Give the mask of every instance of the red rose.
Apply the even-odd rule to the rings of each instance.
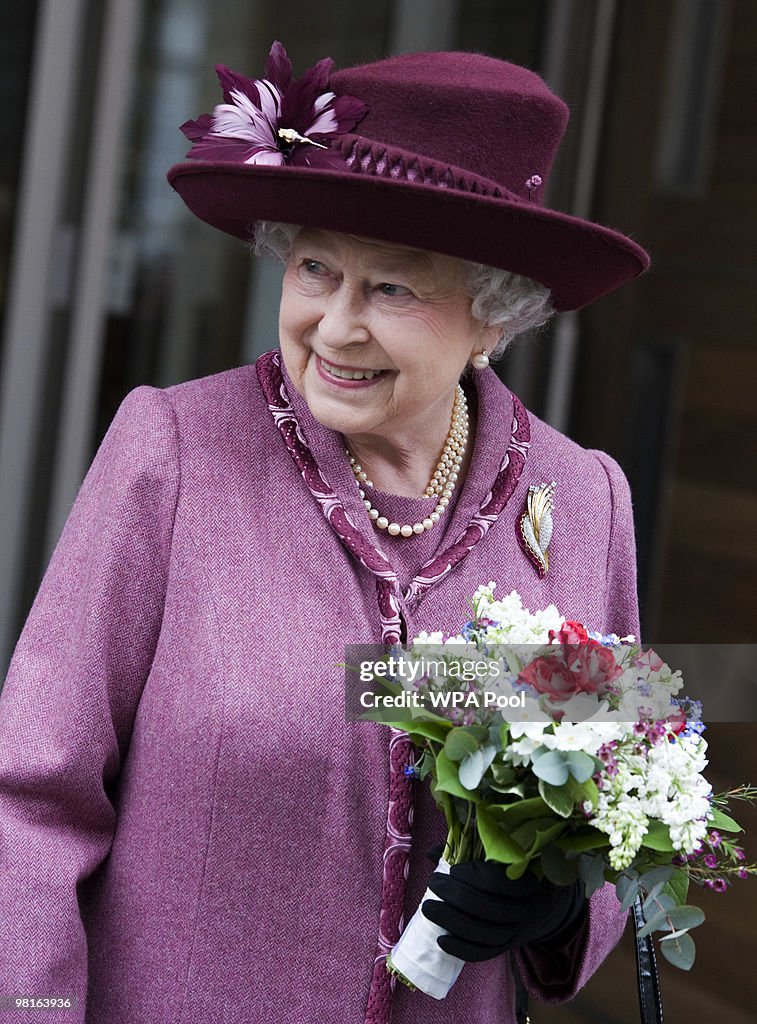
[[[550,643],[558,642],[562,644],[576,644],[587,643],[595,644],[597,641],[590,640],[587,632],[585,628],[581,623],[571,620],[565,620],[558,631],[550,630],[548,636]]]
[[[607,688],[608,684],[621,675],[623,670],[618,663],[612,650],[601,645],[590,642],[569,648],[566,652],[566,660],[571,669],[581,680],[579,688],[582,692],[591,693],[603,693]]]
[[[598,644],[584,643],[564,647],[556,656],[538,658],[522,670],[519,678],[540,694],[545,694],[553,700],[567,700],[577,693],[600,694],[604,692],[608,684],[623,673],[612,652]]]
[[[519,680],[528,684],[539,694],[545,694],[552,698],[567,700],[577,692],[576,678],[562,657],[541,657],[536,659],[521,671]]]

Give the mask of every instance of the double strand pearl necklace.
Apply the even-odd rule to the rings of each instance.
[[[377,510],[366,496],[362,485],[374,487],[366,473],[349,450],[345,448],[354,474],[361,498],[375,526],[393,536],[411,537],[432,529],[439,521],[448,506],[458,480],[460,468],[467,446],[469,423],[466,395],[458,383],[456,390],[450,426],[441,457],[422,497],[439,496],[439,500],[433,512],[426,518],[412,525],[391,522]]]

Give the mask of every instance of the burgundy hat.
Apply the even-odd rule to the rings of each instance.
[[[187,161],[172,166],[167,179],[195,215],[222,231],[249,241],[256,220],[278,221],[343,232],[451,255],[525,275],[550,287],[558,310],[578,309],[643,272],[650,262],[647,253],[629,238],[608,228],[544,207],[543,200],[549,171],[568,119],[568,108],[533,71],[479,53],[447,52],[398,56],[332,73],[333,62],[327,58],[292,82],[290,61],[280,43],[273,43],[263,79],[254,81],[217,66],[225,102],[181,128],[193,142]]]

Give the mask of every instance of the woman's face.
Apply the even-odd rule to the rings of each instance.
[[[280,344],[288,374],[320,424],[349,436],[380,439],[401,444],[423,437],[415,431],[447,431],[454,389],[469,357],[484,347],[491,351],[497,339],[497,328],[486,328],[472,317],[469,298],[463,289],[459,261],[449,257],[322,230],[304,229],[299,233],[285,272],[280,313]],[[345,379],[359,372],[377,372],[369,379]]]

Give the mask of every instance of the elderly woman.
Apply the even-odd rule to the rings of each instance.
[[[220,68],[225,103],[183,128],[194,143],[189,160],[170,171],[170,182],[198,217],[244,239],[285,260],[278,347],[247,366],[164,389],[138,387],[122,403],[82,486],[18,644],[0,707],[0,993],[73,999],[65,1020],[103,1024],[212,1021],[363,1024],[515,1021],[515,974],[536,999],[569,1001],[615,945],[626,923],[610,885],[586,902],[574,889],[489,873],[458,873],[446,941],[469,964],[444,1003],[394,984],[384,960],[429,880],[427,853],[444,836],[444,823],[425,788],[409,778],[407,742],[374,723],[345,724],[340,662],[347,642],[394,642],[427,630],[458,631],[475,587],[491,579],[535,609],[549,604],[605,632],[637,633],[633,528],[628,484],[609,455],[582,449],[529,413],[486,364],[515,336],[559,310],[578,308],[644,270],[647,256],[623,235],[546,209],[541,194],[568,111],[534,73],[482,55],[428,54],[394,58],[332,74],[327,60],[293,83],[286,53],[275,43],[263,79],[254,82]],[[529,487],[550,488],[555,529],[547,553],[522,526]],[[26,1009],[3,1020],[48,1019]]]

